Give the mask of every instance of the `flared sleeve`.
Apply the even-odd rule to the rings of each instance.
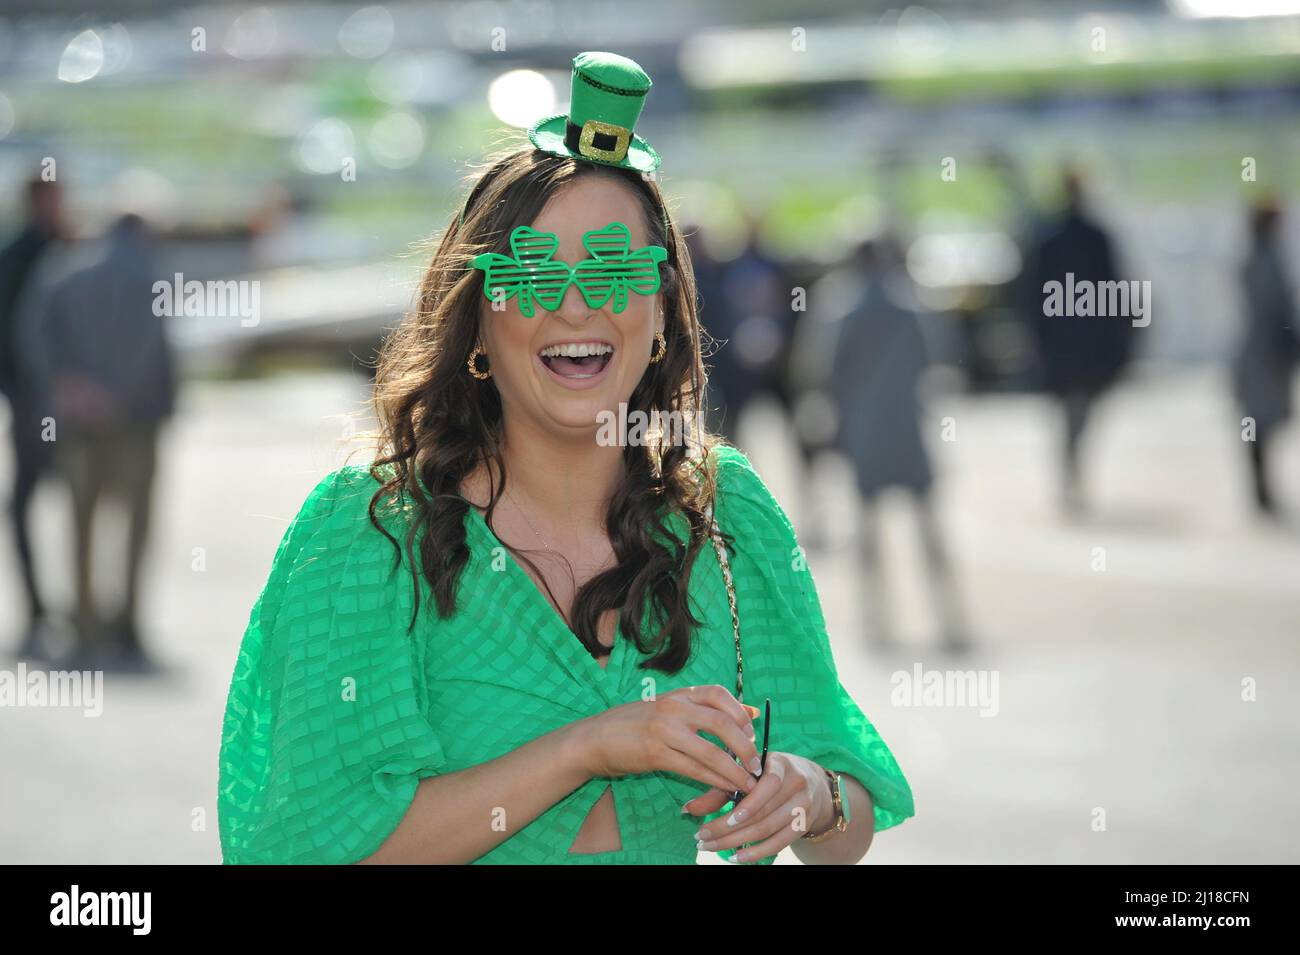
[[[223,860],[226,864],[334,864],[358,862],[374,852],[403,819],[421,779],[441,773],[446,765],[441,743],[427,716],[423,650],[418,631],[408,636],[411,586],[409,574],[394,569],[395,549],[369,521],[367,506],[377,485],[362,466],[333,471],[313,489],[278,546],[267,581],[252,610],[235,665],[223,721],[219,760],[218,814]]]
[[[874,806],[874,830],[879,831],[895,826],[914,814],[912,790],[891,750],[840,681],[813,577],[788,517],[742,452],[727,446],[715,448],[717,493],[716,513],[720,528],[734,538],[734,554],[730,557],[735,582],[744,662],[746,703],[761,707],[765,696],[772,699],[772,723],[768,748],[804,756],[831,770],[851,775],[870,792]]]

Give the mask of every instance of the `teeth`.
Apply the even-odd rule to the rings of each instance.
[[[571,343],[569,344],[550,346],[541,350],[540,355],[544,357],[565,357],[574,358],[603,355],[613,352],[613,347],[604,343],[577,344]]]

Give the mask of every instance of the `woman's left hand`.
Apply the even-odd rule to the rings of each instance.
[[[833,807],[825,773],[816,762],[792,753],[769,751],[765,770],[752,791],[744,796],[728,816],[713,820],[699,830],[697,838],[704,843],[701,848],[710,851],[733,848],[749,843],[756,843],[731,857],[735,862],[749,862],[775,855],[810,832],[825,828],[832,819]],[[717,811],[731,799],[732,794],[714,788],[687,802],[685,808],[693,815],[705,815]]]

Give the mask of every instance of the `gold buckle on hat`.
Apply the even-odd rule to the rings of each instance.
[[[631,140],[631,131],[627,128],[593,119],[589,119],[584,123],[579,140],[579,152],[586,157],[615,162],[622,161],[627,154]],[[602,149],[594,146],[594,138],[598,133],[616,137],[616,145],[612,150]]]

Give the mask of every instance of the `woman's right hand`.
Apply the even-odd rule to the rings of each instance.
[[[759,760],[752,721],[760,711],[740,703],[724,686],[714,684],[678,688],[649,701],[638,701],[619,705],[584,721],[584,746],[591,776],[617,776],[667,770],[723,790],[749,792],[756,783]],[[721,748],[697,734],[706,731],[724,742],[755,774],[749,773]]]

